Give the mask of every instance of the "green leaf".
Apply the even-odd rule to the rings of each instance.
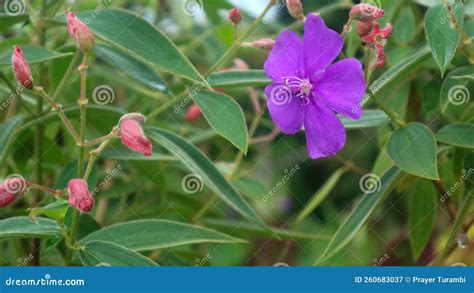
[[[418,260],[429,240],[432,232],[434,228],[437,216],[438,198],[436,190],[431,181],[424,179],[420,179],[416,184],[414,191],[410,198],[409,227],[410,243],[414,259]]]
[[[205,80],[196,69],[169,38],[140,16],[125,10],[114,8],[109,9],[103,9],[98,15],[92,11],[77,12],[77,16],[83,21],[87,21],[88,25],[96,36],[103,40],[109,45],[115,47],[158,70],[161,70],[184,77],[197,82],[202,82]],[[59,20],[65,24],[65,19],[63,15]],[[88,20],[92,14],[97,16],[94,19]]]
[[[203,220],[205,224],[218,229],[222,230],[226,233],[230,233],[233,235],[235,234],[243,238],[247,238],[252,239],[252,237],[259,237],[263,236],[270,237],[273,235],[277,235],[284,240],[308,240],[325,241],[327,242],[331,239],[329,235],[320,233],[316,235],[309,233],[294,230],[273,228],[271,229],[272,233],[255,224],[238,221],[234,220],[222,219],[207,218]]]
[[[312,213],[329,194],[334,188],[339,180],[346,171],[344,168],[340,168],[331,175],[331,176],[311,198],[308,202],[304,204],[304,207],[295,218],[295,225],[303,221],[308,215]]]
[[[7,145],[9,145],[14,138],[13,134],[14,134],[16,129],[20,126],[23,121],[22,117],[20,116],[16,116],[11,119],[7,121],[0,125],[0,162],[3,162],[4,158]]]
[[[353,120],[340,115],[339,114],[339,118],[344,125],[346,129],[355,129],[375,127],[382,126],[388,124],[390,120],[386,113],[380,110],[363,110],[363,116],[358,120]]]
[[[241,107],[231,97],[221,93],[205,91],[195,93],[193,98],[201,110],[205,118],[216,132],[231,142],[235,146],[243,152],[246,153],[248,149],[248,133],[245,118]]]
[[[155,71],[146,64],[132,57],[132,56],[114,48],[105,45],[99,44],[95,47],[95,51],[98,57],[106,62],[111,65],[121,70],[134,79],[151,88],[157,90],[164,91],[168,91],[167,85]]]
[[[451,20],[449,11],[447,7],[443,5],[439,5],[431,8],[427,12],[425,18],[425,31],[433,56],[439,67],[442,75],[444,74],[450,64],[456,53],[457,48],[460,41],[460,36],[458,32],[451,24]],[[464,10],[461,5],[457,10],[453,10],[458,23],[461,27],[463,26]]]
[[[17,23],[21,22],[26,21],[29,19],[29,15],[25,14],[15,15],[11,15],[3,13],[0,13],[0,23],[2,24],[0,27],[0,32],[2,32],[6,31],[12,26]],[[5,3],[7,2],[2,2]]]
[[[208,187],[218,195],[221,199],[247,219],[268,229],[266,225],[249,205],[236,191],[206,156],[205,154],[182,138],[168,131],[156,128],[150,128],[145,130],[150,138],[163,146],[185,164],[189,168],[200,176]]]
[[[81,249],[78,253],[80,261],[86,266],[158,266],[155,262],[148,258],[134,251],[110,242],[98,241],[88,241]]]
[[[72,55],[74,53],[61,53],[50,50],[46,48],[37,46],[22,46],[22,50],[24,54],[26,60],[31,64],[38,63],[50,60],[61,58]],[[13,49],[10,49],[8,52],[0,57],[0,66],[4,65],[11,66],[11,60]]]
[[[376,208],[392,191],[400,181],[404,174],[398,167],[393,167],[385,173],[376,184],[377,189],[372,193],[365,194],[358,204],[341,226],[339,228],[331,240],[320,258],[319,262],[329,258],[333,256],[337,253],[349,243],[376,209]]]
[[[141,251],[159,249],[195,243],[237,243],[246,241],[229,236],[213,230],[197,226],[166,220],[137,220],[113,225],[91,233],[80,241],[81,244],[86,244],[90,241],[105,241],[114,243],[136,251]]]
[[[67,200],[60,198],[59,197],[56,201],[45,206],[36,208],[32,208],[30,211],[30,216],[32,217],[36,217],[40,215],[44,215],[57,221],[63,221],[66,215],[68,209],[70,205],[69,204]]]
[[[395,66],[385,72],[376,80],[370,85],[370,90],[375,94],[379,93],[379,92],[392,86],[399,86],[401,81],[405,79],[409,75],[424,63],[430,56],[430,50],[428,46],[422,46],[421,48],[411,54],[407,58],[400,62]],[[364,95],[363,101],[369,101],[370,97],[368,95]]]
[[[387,144],[387,151],[390,157],[398,167],[411,174],[429,179],[438,180],[439,178],[437,170],[437,145],[433,134],[429,128],[425,125],[420,123],[410,123],[407,127],[399,129],[392,134]]]
[[[44,237],[51,236],[60,235],[61,232],[59,227],[55,221],[49,219],[43,218],[37,218],[33,219],[28,217],[14,217],[9,219],[0,220],[0,240],[19,238]]]
[[[437,132],[436,137],[438,141],[446,144],[464,148],[474,149],[474,125],[469,123],[456,123],[445,126]]]
[[[255,70],[237,71],[231,70],[233,71],[229,71],[214,73],[209,76],[207,80],[212,87],[220,87],[224,88],[231,87],[244,87],[251,86],[260,87],[270,85],[271,81],[263,70]]]
[[[471,98],[472,93],[474,93],[474,66],[463,66],[450,71],[444,81],[441,89],[440,98],[441,110],[443,114],[449,113],[450,114],[454,114],[455,118],[460,116],[467,107]]]
[[[268,187],[260,181],[259,180],[247,177],[241,177],[236,180],[232,182],[236,189],[241,193],[249,197],[254,199],[261,200],[262,196],[266,194],[268,191]]]
[[[397,18],[396,23],[394,27],[394,36],[398,41],[400,43],[409,43],[414,39],[415,35],[416,20],[415,16],[411,7],[405,7],[400,13]]]

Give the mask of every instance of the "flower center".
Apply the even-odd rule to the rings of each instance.
[[[312,86],[311,82],[307,79],[303,79],[296,77],[291,76],[287,77],[283,77],[284,82],[285,86],[286,86],[296,93],[296,97],[302,99],[305,105],[309,103],[309,96],[311,92],[312,88]]]

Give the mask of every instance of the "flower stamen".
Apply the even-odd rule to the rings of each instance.
[[[304,101],[304,105],[310,104],[309,103],[309,96],[311,92],[312,88],[312,86],[311,82],[307,79],[302,79],[297,77],[291,76],[287,77],[283,77],[284,83],[286,86],[297,93],[296,96]]]

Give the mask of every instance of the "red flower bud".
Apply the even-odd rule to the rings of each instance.
[[[135,118],[127,117],[126,115],[119,121],[120,127],[120,134],[121,140],[123,144],[131,149],[142,153],[146,156],[151,156],[152,152],[152,145],[149,139],[145,136],[142,128],[139,121]]]
[[[304,13],[302,4],[300,0],[286,0],[286,3],[289,13],[293,18],[298,19],[304,19]]]
[[[14,48],[12,56],[12,63],[14,72],[16,79],[20,85],[32,91],[33,87],[33,81],[31,73],[30,67],[23,54],[22,50],[20,46],[16,45]]]
[[[91,53],[91,52],[95,46],[95,37],[87,26],[87,25],[77,18],[75,14],[70,12],[66,12],[67,26],[69,32],[71,36],[75,41],[80,50],[87,54]]]
[[[270,51],[273,49],[275,42],[274,40],[266,38],[262,38],[253,42],[252,45],[256,48],[260,48],[265,50]]]
[[[23,177],[19,176],[16,176],[5,179],[0,185],[0,208],[6,207],[13,202],[27,190],[27,186],[26,182]]]
[[[358,20],[363,22],[376,20],[384,16],[384,10],[381,9],[375,6],[366,3],[362,3],[354,6],[352,8],[349,14],[349,16],[353,19]]]
[[[241,14],[239,9],[237,8],[233,8],[228,14],[228,18],[232,23],[235,27],[236,26],[241,22]]]
[[[372,31],[374,27],[374,26],[373,22],[358,22],[357,29],[358,36],[362,38],[370,34]]]
[[[190,106],[190,107],[186,113],[185,116],[185,120],[189,122],[195,121],[195,120],[199,119],[202,115],[202,113],[198,105],[194,104]]]
[[[77,209],[82,212],[89,212],[92,208],[94,204],[94,199],[88,189],[87,182],[82,179],[71,179],[68,183],[69,202],[71,206]]]

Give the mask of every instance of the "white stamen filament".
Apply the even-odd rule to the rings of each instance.
[[[287,77],[283,77],[284,83],[287,86],[292,90],[298,91],[297,92],[296,97],[297,97],[303,100],[303,104],[305,105],[309,104],[310,100],[309,99],[309,93],[310,95],[312,89],[312,85],[308,79],[303,79],[296,77],[291,76]]]

